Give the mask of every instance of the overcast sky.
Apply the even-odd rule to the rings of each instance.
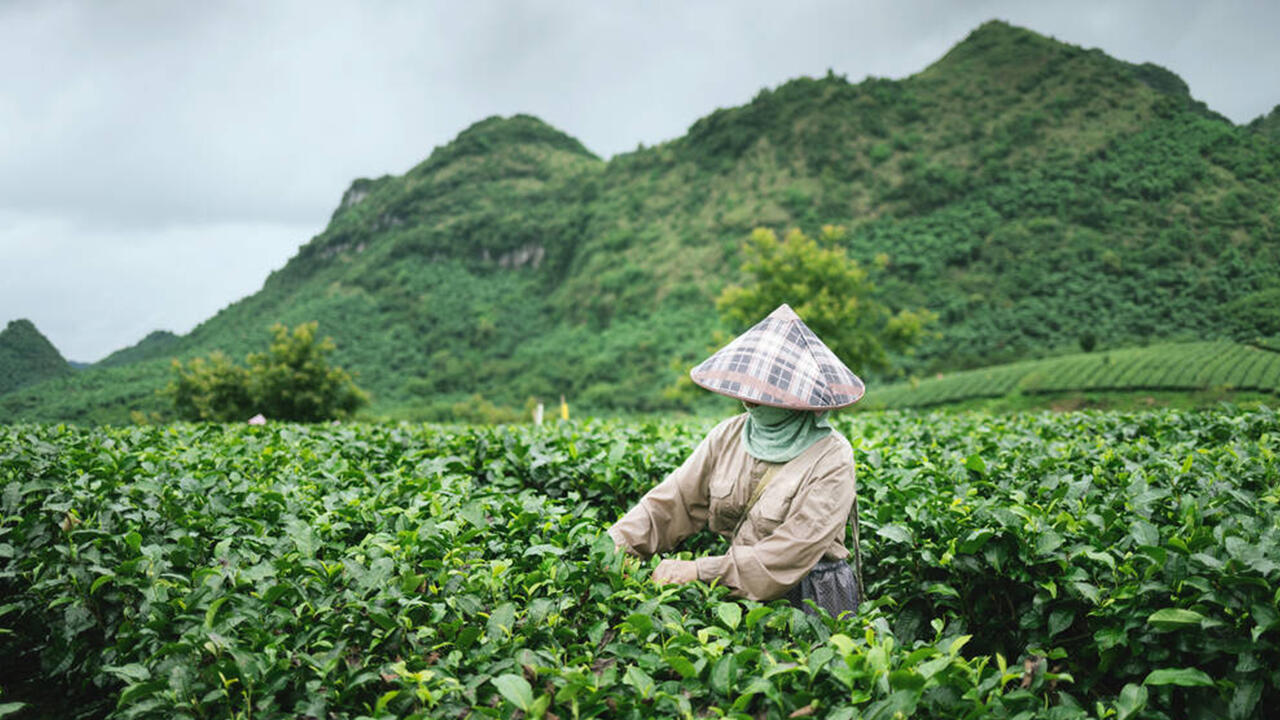
[[[1246,122],[1280,103],[1280,2],[1083,1],[700,2],[693,0],[542,2],[224,2],[0,0],[0,278],[0,323],[26,316],[71,360],[94,361],[160,328],[184,333],[226,305],[254,291],[324,225],[352,178],[404,172],[474,121],[495,114],[532,113],[567,132],[603,157],[677,137],[699,116],[748,101],[761,88],[832,69],[856,81],[868,75],[901,78],[923,69],[983,21],[998,18],[1127,60],[1163,64],[1186,79],[1194,96],[1236,122]]]

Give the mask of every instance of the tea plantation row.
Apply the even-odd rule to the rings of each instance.
[[[1124,391],[1176,391],[1225,389],[1280,395],[1280,353],[1260,340],[1254,345],[1222,342],[1175,343],[1069,355],[965,371],[877,389],[868,399],[877,406],[893,408],[927,407],[973,399],[1002,397],[1011,393],[1036,394],[1073,392]]]
[[[706,426],[586,423],[540,428],[454,428],[391,426],[187,426],[90,429],[54,426],[0,427],[0,716],[141,718],[650,717],[1087,718],[1264,717],[1280,708],[1280,550],[1274,506],[1280,501],[1280,426],[1274,410],[1020,416],[862,414],[837,421],[856,446],[869,601],[857,618],[812,617],[785,604],[738,601],[703,585],[657,588],[647,580],[651,566],[618,557],[601,530],[689,453]],[[720,541],[702,533],[686,549],[705,553]]]

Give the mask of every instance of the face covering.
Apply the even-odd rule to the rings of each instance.
[[[747,408],[749,417],[743,427],[742,437],[747,453],[755,458],[769,462],[784,463],[796,457],[813,444],[830,433],[832,429],[824,413],[801,410],[793,410],[762,405]]]

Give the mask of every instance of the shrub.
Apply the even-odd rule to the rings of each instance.
[[[164,391],[172,400],[176,411],[183,419],[225,422],[245,419],[258,412],[275,419],[303,422],[313,422],[348,416],[369,400],[344,369],[329,364],[328,357],[336,347],[331,338],[315,339],[316,322],[298,325],[292,332],[282,324],[272,326],[273,341],[266,352],[250,353],[246,359],[247,367],[238,366],[218,350],[206,358],[196,358],[186,365],[174,359],[174,377]]]

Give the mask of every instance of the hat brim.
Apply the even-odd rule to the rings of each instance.
[[[714,385],[711,378],[707,377],[710,373],[691,373],[691,380],[701,388],[720,395],[751,403],[786,409],[814,411],[833,411],[852,406],[865,395],[865,386],[861,384],[854,386],[839,386],[835,389],[844,391],[842,395],[851,399],[841,403],[826,405],[818,405],[806,402],[797,396],[781,391],[746,374],[717,372],[715,378],[727,384],[735,384],[745,388],[750,388],[753,392],[736,391],[728,387]]]
[[[787,409],[815,411],[830,411],[850,406],[862,398],[865,392],[865,385],[804,323],[788,305],[783,304],[764,319],[734,339],[690,371],[690,376],[695,384],[712,392],[748,402]]]

